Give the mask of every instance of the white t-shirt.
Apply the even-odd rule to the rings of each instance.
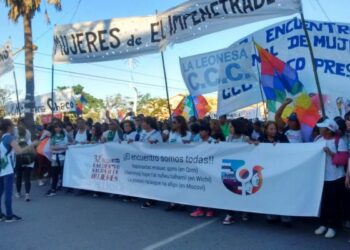
[[[146,132],[144,129],[141,133],[139,142],[148,142],[152,141],[153,142],[162,143],[162,137],[159,131],[152,129],[154,130],[150,130],[152,131]]]
[[[88,142],[87,133],[86,129],[85,131],[84,129],[83,133],[79,133],[81,132],[78,130],[75,136],[75,142],[79,144],[86,143]]]
[[[257,132],[254,130],[253,131],[251,135],[251,138],[254,140],[258,140],[261,135],[261,134]]]
[[[199,138],[199,142],[202,143],[206,143],[204,142],[211,143],[215,143],[216,141],[214,138],[210,137],[209,137],[207,141],[203,141],[203,139],[201,138]]]
[[[292,130],[290,129],[285,132],[285,135],[288,139],[290,143],[302,143],[303,141],[302,135],[300,130]]]
[[[249,141],[249,137],[245,135],[241,135],[241,136],[237,138],[238,137],[232,137],[234,136],[230,135],[226,137],[226,142],[242,143],[247,142]]]
[[[332,164],[332,157],[327,154],[326,158],[325,181],[334,181],[341,178],[345,176],[345,172],[344,167],[340,166],[338,167]],[[333,153],[337,152],[335,143],[335,139],[326,140],[322,137],[321,137],[316,141],[326,141],[326,147],[328,147]],[[347,150],[346,144],[342,138],[340,138],[338,146],[338,152],[346,152]]]
[[[136,137],[138,133],[135,131],[134,131],[130,133],[124,133],[123,138],[124,141],[136,141]]]
[[[169,138],[168,142],[171,143],[183,143],[183,141],[191,141],[192,134],[190,133],[192,132],[187,131],[185,136],[181,136],[179,133],[175,132],[171,131],[173,132],[170,132]]]

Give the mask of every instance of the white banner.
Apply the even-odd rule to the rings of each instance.
[[[6,42],[3,47],[0,47],[0,77],[8,72],[12,71],[14,68],[13,60],[12,55],[12,46],[10,42]]]
[[[320,81],[321,87],[323,94],[327,95],[326,106],[327,116],[332,117],[339,115],[343,116],[345,112],[350,111],[350,24],[329,22],[311,21],[306,21],[307,28],[309,32],[316,60],[317,71]],[[308,48],[304,31],[300,19],[296,18],[283,21],[265,28],[250,35],[243,40],[248,41],[254,38],[257,43],[282,60],[286,62],[298,71],[299,78],[309,93],[317,93],[316,85],[311,60],[310,53]],[[257,61],[257,56],[254,55],[253,65],[255,68]],[[241,41],[239,41],[232,46],[238,46]]]
[[[148,53],[154,53],[159,51],[167,45],[190,40],[207,34],[234,27],[254,22],[282,16],[290,15],[299,11],[301,5],[300,0],[237,0],[233,1],[211,0],[191,0],[157,15],[142,17],[119,18],[101,21],[80,23],[55,26],[53,60],[56,63],[80,63],[113,60],[133,57]]]
[[[259,86],[258,75],[256,67],[252,68],[252,55],[254,51],[251,43],[245,43],[240,45],[231,46],[228,48],[207,53],[184,58],[180,58],[180,65],[183,78],[190,93],[194,96],[205,94],[216,91],[218,91],[218,100],[217,115],[223,115],[262,101],[261,92]]]
[[[34,113],[37,115],[52,114],[52,107],[55,113],[72,112],[76,111],[76,107],[74,93],[72,89],[68,89],[60,91],[54,91],[54,102],[52,102],[52,98],[51,93],[35,96],[35,108]],[[6,115],[10,116],[14,116],[19,114],[16,102],[11,101],[5,104],[5,111]],[[25,108],[25,104],[24,100],[20,101],[21,114],[24,114]]]
[[[297,216],[318,216],[319,208],[323,186],[325,167],[325,155],[323,151],[324,144],[320,143],[306,144],[264,144],[257,145],[221,143],[217,144],[161,145],[153,145],[140,143],[126,144],[109,143],[106,144],[70,147],[66,155],[64,170],[63,185],[67,187],[140,197],[189,205],[258,213]]]

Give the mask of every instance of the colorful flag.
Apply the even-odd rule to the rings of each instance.
[[[88,102],[83,93],[82,93],[79,99],[77,100],[76,105],[76,112],[78,116],[82,115],[83,114],[83,110],[84,108],[88,103]]]
[[[282,103],[286,98],[288,93],[294,96],[299,93],[303,90],[303,84],[299,80],[296,70],[291,67],[287,64],[278,58],[274,56],[257,44],[255,44],[258,50],[259,55],[261,60],[261,84],[263,88],[267,101],[267,105],[270,112],[276,112],[276,102]]]
[[[297,115],[300,125],[300,127],[303,139],[305,142],[309,142],[311,139],[313,129],[316,125],[321,116],[320,115],[319,111],[319,107],[315,104],[313,100],[309,95],[305,93],[301,93],[295,100],[295,106],[294,111]]]
[[[183,115],[186,119],[188,119],[193,116],[197,118],[202,119],[209,111],[209,105],[205,97],[201,96],[194,96],[196,97],[190,96],[185,96],[173,112],[173,116]]]
[[[84,106],[88,104],[88,102],[83,93],[82,93],[80,97],[80,104],[81,102]]]

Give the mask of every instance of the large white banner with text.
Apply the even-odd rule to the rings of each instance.
[[[44,94],[35,96],[35,108],[34,113],[37,115],[51,114],[53,109],[55,113],[72,112],[76,111],[76,104],[73,89],[69,88],[64,90],[54,92],[54,102],[52,99],[51,93]],[[10,101],[5,104],[5,111],[6,115],[10,116],[14,116],[19,114],[17,104],[16,102]],[[25,110],[25,102],[23,99],[20,103],[21,114],[23,114]]]
[[[133,57],[148,53],[154,53],[159,51],[169,44],[182,42],[197,38],[201,36],[222,30],[271,18],[290,15],[299,12],[301,5],[300,0],[237,0],[233,1],[211,0],[191,0],[159,14],[142,17],[138,17],[120,18],[100,21],[79,23],[64,25],[56,25],[54,33],[54,42],[53,61],[56,63],[78,63],[113,60]]]
[[[180,144],[154,145],[139,143],[128,144],[109,143],[105,144],[82,146],[73,146],[67,151],[64,172],[63,185],[67,187],[140,197],[189,205],[258,213],[297,216],[318,216],[319,208],[323,186],[325,167],[325,155],[322,149],[325,145],[321,143],[305,144],[263,144],[257,145],[221,143],[217,144]]]
[[[218,91],[218,102],[217,115],[227,114],[231,112],[248,106],[260,102],[262,98],[259,86],[258,74],[256,67],[252,68],[252,55],[254,52],[253,43],[246,43],[238,45],[232,46],[228,48],[207,53],[183,58],[180,58],[180,64],[182,76],[191,95],[196,96],[206,94],[211,92]]]
[[[350,110],[350,24],[346,23],[340,23],[316,21],[307,20],[306,26],[309,33],[315,57],[315,61],[322,91],[326,96],[325,100],[327,116],[331,117],[342,116]],[[260,45],[298,71],[299,80],[303,83],[307,92],[317,94],[317,90],[311,60],[310,54],[301,20],[297,18],[288,20],[277,23],[253,33],[240,41],[231,46],[239,46],[244,42],[249,42],[254,39]],[[254,52],[253,59],[253,68],[258,62],[258,57]]]

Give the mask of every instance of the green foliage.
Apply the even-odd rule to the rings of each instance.
[[[5,0],[5,4],[9,9],[8,15],[9,19],[15,22],[17,22],[20,16],[28,16],[31,20],[37,11],[40,11],[40,7],[42,0]],[[55,10],[61,10],[61,0],[49,0],[48,3],[52,5],[57,9]]]
[[[66,90],[64,89],[72,88],[75,95],[77,95],[79,99],[82,93],[88,102],[83,111],[85,113],[87,113],[91,111],[99,111],[99,110],[104,108],[104,101],[101,99],[99,99],[90,94],[86,92],[84,92],[84,88],[82,85],[78,84],[71,87],[65,86],[58,86],[56,89],[59,91]]]

